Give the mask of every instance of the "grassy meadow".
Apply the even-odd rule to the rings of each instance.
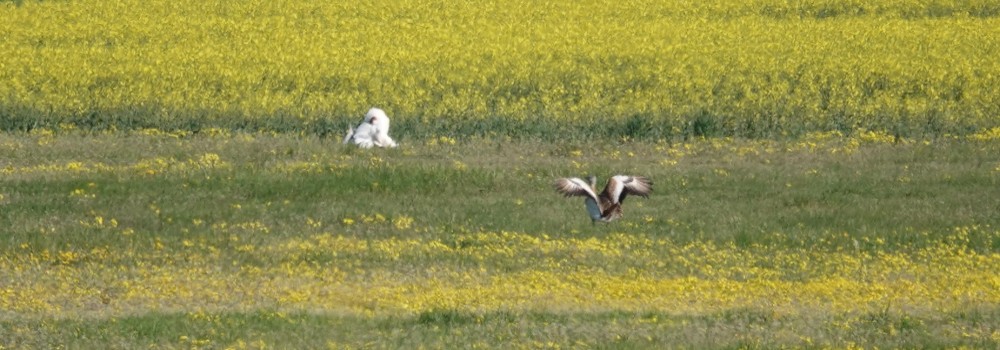
[[[520,348],[578,347],[617,348],[929,347],[993,348],[1000,345],[1000,215],[1000,137],[994,132],[963,139],[913,141],[870,132],[853,137],[819,133],[796,141],[709,139],[675,143],[651,142],[552,143],[533,141],[456,140],[443,136],[389,150],[359,150],[329,139],[296,135],[223,133],[189,136],[150,131],[101,135],[72,130],[47,133],[0,135],[5,164],[0,170],[0,223],[5,229],[0,245],[0,344],[5,348],[179,348],[503,347]],[[555,177],[587,174],[642,173],[656,181],[651,198],[628,198],[625,219],[592,226],[580,198],[564,199],[549,186]]]
[[[835,1],[819,0],[683,1],[461,2],[379,0],[362,3],[299,1],[68,1],[0,0],[0,349],[531,348],[1000,348],[1000,40],[1000,2],[919,0]],[[592,225],[579,198],[563,198],[551,188],[556,177],[646,175],[656,184],[650,198],[629,198],[621,221]],[[362,150],[340,144],[339,135],[373,105],[387,110],[399,148]]]

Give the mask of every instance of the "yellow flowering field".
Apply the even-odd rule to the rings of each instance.
[[[193,131],[209,128],[339,133],[348,121],[355,122],[372,105],[384,107],[406,134],[424,138],[439,134],[459,135],[600,136],[656,137],[707,135],[763,137],[821,131],[849,132],[859,128],[912,136],[972,133],[999,125],[1000,109],[996,101],[1000,84],[998,1],[881,0],[877,1],[774,0],[686,2],[639,1],[505,2],[374,1],[362,3],[282,1],[16,1],[0,1],[0,52],[0,130],[27,130],[67,123],[96,130],[152,128]]]
[[[202,312],[213,313],[266,310],[374,317],[410,316],[439,309],[473,314],[499,311],[577,313],[620,311],[663,313],[667,315],[709,315],[731,310],[758,310],[776,318],[795,318],[810,310],[826,315],[862,315],[887,310],[915,315],[960,313],[970,309],[995,307],[1000,300],[1000,258],[994,253],[977,252],[964,246],[968,234],[997,235],[995,227],[961,227],[947,233],[939,244],[906,252],[862,251],[849,247],[827,252],[762,246],[749,249],[703,242],[680,243],[661,237],[613,232],[601,237],[574,238],[512,232],[475,231],[444,238],[391,238],[368,239],[327,231],[300,233],[296,237],[265,244],[248,243],[250,234],[269,234],[267,224],[251,222],[225,225],[213,231],[227,235],[231,249],[203,239],[184,239],[174,244],[160,243],[148,251],[101,247],[84,250],[71,247],[27,253],[7,252],[1,265],[8,283],[0,292],[5,319],[111,318],[146,313]],[[133,237],[136,233],[100,218],[79,224]],[[21,252],[32,250],[29,244],[20,247]],[[989,339],[997,333],[976,334]],[[247,262],[256,258],[269,264]]]
[[[997,129],[930,140],[902,138],[881,131],[811,133],[796,140],[699,139],[686,142],[616,142],[460,141],[443,135],[393,150],[360,151],[317,136],[219,130],[193,133],[152,129],[96,133],[69,127],[0,135],[0,151],[9,155],[0,165],[0,223],[6,232],[0,242],[0,348],[453,348],[609,348],[940,347],[992,348],[1000,344],[1000,218],[995,214],[1000,205],[1000,134]],[[579,200],[563,198],[549,187],[555,177],[587,174],[643,173],[656,183],[651,198],[629,198],[623,220],[592,226]]]
[[[1000,75],[1000,1],[888,0],[866,1],[786,0],[501,2],[377,1],[362,2],[250,1],[0,1],[0,350],[46,348],[248,349],[293,348],[1000,348]],[[646,175],[655,183],[652,197],[627,199],[624,219],[592,226],[579,198],[563,198],[551,188],[555,178],[590,175]],[[384,108],[391,117],[397,149],[361,150],[340,145],[338,136],[372,106]]]

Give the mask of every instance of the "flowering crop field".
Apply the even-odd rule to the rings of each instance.
[[[847,348],[1000,347],[1000,130],[922,141],[871,131],[812,133],[793,141],[708,139],[679,142],[568,142],[461,140],[443,136],[389,150],[360,150],[317,136],[208,130],[196,134],[152,129],[103,133],[69,128],[0,135],[0,348],[561,348],[767,348],[790,347]],[[641,173],[656,182],[652,197],[628,199],[623,220],[592,226],[579,198],[565,199],[550,188],[554,178],[586,174]]]
[[[0,349],[41,348],[255,349],[276,348],[1000,348],[1000,27],[1000,2],[924,0],[830,1],[826,0],[490,2],[388,1],[351,2],[263,1],[66,1],[0,0]],[[551,188],[555,178],[592,174],[604,179],[614,174],[645,175],[656,183],[650,198],[628,198],[623,220],[592,226],[580,198],[563,198]],[[341,145],[336,137],[374,105],[390,114],[397,149],[362,150]]]
[[[966,134],[1000,126],[1000,40],[1000,2],[994,0],[750,1],[582,1],[543,3],[522,0],[498,2],[372,1],[361,3],[296,1],[47,1],[0,1],[0,129],[22,131],[68,123],[84,129],[237,130],[296,131],[314,134],[339,133],[346,121],[356,121],[373,104],[387,110],[400,130],[413,137],[478,134],[553,137],[629,136],[651,138],[702,135],[770,137],[821,131],[851,132],[859,128],[915,137]]]

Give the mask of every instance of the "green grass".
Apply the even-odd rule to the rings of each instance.
[[[865,340],[878,339],[878,345],[895,348],[946,348],[964,345],[977,348],[989,348],[997,344],[983,339],[958,340],[951,328],[957,325],[945,320],[961,319],[973,324],[995,320],[999,315],[997,309],[976,315],[944,315],[939,319],[916,319],[906,314],[874,313],[848,319],[829,315],[805,315],[793,318],[779,317],[754,311],[739,310],[715,315],[684,317],[661,313],[626,313],[620,312],[574,315],[568,314],[503,312],[476,314],[436,311],[408,317],[366,318],[346,316],[265,312],[215,315],[208,319],[197,319],[189,315],[155,314],[102,321],[6,322],[0,324],[24,337],[24,341],[9,344],[27,348],[117,348],[137,344],[150,344],[158,348],[221,348],[245,346],[251,348],[335,348],[346,347],[401,348],[511,347],[548,348],[557,346],[608,349],[660,348],[772,348],[796,344],[807,348],[833,340],[844,344],[873,345]],[[835,329],[827,324],[837,322],[857,326],[860,330]],[[803,333],[817,336],[804,340]]]
[[[562,262],[555,271],[593,271],[663,277],[706,277],[712,266],[685,266],[667,255],[690,244],[709,244],[739,252],[809,251],[854,254],[863,260],[889,254],[910,254],[946,243],[993,260],[1000,249],[1000,147],[999,143],[944,139],[931,142],[871,143],[850,147],[848,138],[823,141],[810,150],[809,140],[755,141],[710,139],[686,143],[609,141],[552,143],[469,138],[454,145],[424,145],[414,140],[392,150],[356,150],[330,139],[285,135],[196,136],[184,138],[119,134],[69,133],[51,136],[0,134],[1,170],[9,169],[0,179],[0,261],[11,267],[46,255],[51,262],[27,266],[25,271],[0,271],[4,278],[39,278],[64,266],[84,269],[83,287],[114,295],[120,279],[136,278],[129,272],[146,265],[187,266],[193,273],[244,274],[246,267],[314,266],[361,281],[386,275],[403,280],[441,277],[440,271],[486,271],[497,276],[533,270],[540,265]],[[771,309],[769,300],[759,300],[744,308],[689,313],[664,311],[651,305],[649,311],[551,308],[470,311],[463,308],[435,308],[413,313],[378,312],[368,315],[321,309],[202,309],[196,305],[122,309],[111,313],[68,304],[63,311],[0,312],[0,346],[11,348],[176,348],[277,347],[306,348],[347,346],[389,348],[486,346],[491,347],[547,347],[552,344],[601,348],[757,348],[831,346],[900,347],[997,347],[998,305],[988,300],[938,314],[924,305],[886,305],[885,309],[850,312]],[[555,239],[645,237],[663,245],[620,249],[649,252],[677,264],[659,267],[639,255],[619,257],[571,250],[520,251],[520,256],[439,254],[405,250],[397,256],[374,246],[395,239],[439,242],[459,251],[502,247],[514,243],[467,234],[504,231]],[[618,173],[647,175],[656,183],[651,198],[629,198],[624,219],[610,224],[591,225],[579,198],[563,199],[550,188],[554,178],[592,173],[602,178]],[[313,249],[294,254],[260,248],[318,240],[325,232],[370,243],[366,250],[345,253]],[[835,267],[789,265],[771,266],[790,280],[811,280],[842,271]],[[73,161],[91,169],[102,163],[111,170],[89,172],[25,170],[42,165],[65,165]],[[134,164],[154,158],[173,159],[175,164],[149,175]],[[203,154],[216,154],[225,165],[193,167]],[[319,171],[282,171],[295,162],[313,162]],[[397,229],[391,220],[404,216],[414,218],[414,229]],[[69,250],[84,257],[63,262],[56,254]],[[378,213],[386,219],[369,224],[359,222]],[[963,236],[954,232],[975,226]]]
[[[142,176],[137,170],[71,175],[41,172],[8,176],[3,181],[8,248],[25,239],[49,241],[35,234],[41,225],[70,226],[96,212],[113,217],[138,231],[167,232],[185,227],[198,218],[234,222],[260,220],[277,225],[308,217],[330,223],[365,213],[404,214],[420,218],[423,223],[448,229],[463,226],[485,229],[536,232],[559,235],[574,229],[593,235],[621,229],[621,225],[602,225],[592,228],[577,199],[562,199],[550,189],[555,177],[597,175],[602,180],[615,173],[642,174],[654,178],[656,194],[648,199],[629,199],[627,215],[631,222],[647,216],[680,223],[669,233],[680,242],[706,239],[721,242],[754,242],[777,239],[786,244],[808,244],[801,239],[849,232],[853,238],[872,237],[899,239],[919,231],[940,232],[968,224],[998,225],[999,196],[993,144],[947,141],[926,145],[873,144],[850,154],[832,154],[829,149],[783,151],[797,141],[760,143],[735,141],[717,148],[704,141],[680,159],[658,149],[683,149],[683,145],[607,142],[558,144],[470,140],[455,146],[408,145],[401,150],[359,151],[327,139],[261,136],[249,140],[196,138],[179,140],[144,137],[61,136],[46,146],[31,145],[31,138],[7,135],[6,139],[21,144],[5,162],[12,167],[76,162],[126,165],[152,158],[190,159],[213,152],[232,165],[225,169],[181,170],[161,176]],[[294,161],[314,161],[327,169],[320,173],[287,173],[273,170],[274,165]],[[729,150],[756,144],[776,149],[770,154],[740,155]],[[95,198],[71,198],[72,190],[93,187]],[[81,237],[71,230],[65,237],[97,245],[108,243]],[[677,158],[676,165],[661,165],[659,161]],[[161,208],[161,218],[151,212],[151,204]],[[658,226],[643,233],[664,234]],[[465,164],[466,170],[455,169],[455,161]],[[578,157],[568,154],[572,150],[581,150]]]

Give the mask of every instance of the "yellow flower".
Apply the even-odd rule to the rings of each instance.
[[[405,215],[401,215],[396,217],[391,221],[396,228],[401,230],[408,229],[413,225],[414,219],[411,217]]]

